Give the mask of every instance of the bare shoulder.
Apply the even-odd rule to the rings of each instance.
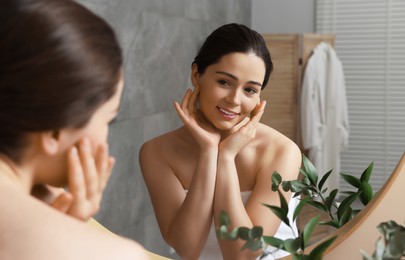
[[[37,259],[109,259],[148,259],[145,251],[138,243],[98,229],[84,223],[61,213],[53,209],[32,197],[4,184],[0,184],[0,206],[2,210],[0,218],[0,259],[32,259],[33,255]]]
[[[264,124],[260,124],[256,135],[258,143],[258,149],[262,156],[262,164],[272,165],[270,166],[281,173],[280,174],[284,175],[283,177],[290,179],[296,178],[298,174],[298,170],[301,165],[302,154],[300,149],[297,144],[290,139],[286,136],[274,129]],[[286,170],[284,169],[297,169],[297,171]]]
[[[139,154],[139,160],[143,176],[163,172],[166,170],[171,171],[181,162],[185,162],[195,154],[195,141],[188,132],[185,127],[181,127],[173,131],[163,134],[144,143],[141,148]]]
[[[299,148],[296,143],[283,134],[272,128],[264,124],[260,124],[257,133],[257,137],[260,141],[264,148],[274,152],[281,153],[285,153],[289,154],[292,153],[291,156],[299,154],[299,158],[301,153]]]
[[[167,154],[171,152],[176,144],[179,137],[179,133],[181,130],[180,128],[173,131],[163,134],[145,142],[141,147],[139,155],[141,164],[146,160],[150,158],[154,158],[154,160],[163,159],[165,158]]]

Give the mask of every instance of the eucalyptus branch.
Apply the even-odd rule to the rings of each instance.
[[[305,249],[316,225],[328,225],[335,228],[339,228],[344,225],[358,213],[358,210],[353,210],[351,206],[358,198],[364,206],[369,203],[374,195],[369,181],[373,167],[373,162],[363,171],[360,178],[347,174],[341,173],[340,176],[348,183],[356,189],[356,191],[344,191],[340,193],[344,195],[343,200],[339,203],[335,200],[339,190],[335,189],[328,193],[324,185],[331,174],[332,170],[328,171],[319,181],[317,170],[310,160],[303,154],[303,166],[300,171],[304,177],[300,180],[293,180],[283,181],[281,175],[276,171],[272,174],[271,181],[271,189],[279,194],[280,202],[280,207],[264,204],[263,205],[271,210],[279,219],[293,230],[295,237],[283,240],[273,236],[267,236],[263,235],[263,227],[257,226],[252,228],[242,227],[238,227],[231,229],[231,221],[226,212],[222,212],[220,218],[220,226],[217,230],[217,236],[222,239],[232,240],[241,239],[246,241],[241,250],[248,249],[255,251],[259,249],[263,251],[262,258],[271,253],[267,249],[269,245],[281,250],[284,250],[292,254],[294,260],[305,259],[321,259],[324,252],[333,242],[336,237],[333,237],[316,246],[309,254],[305,254]],[[377,251],[371,258],[363,252],[364,260],[390,259],[401,259],[399,258],[388,258],[380,257],[382,251],[388,256],[403,256],[405,251],[405,227],[398,225],[393,221],[380,224],[379,229],[384,235],[384,242],[381,240],[377,241]],[[294,210],[293,218],[293,222],[295,222],[305,205],[309,205],[323,212],[326,212],[331,220],[319,222],[319,215],[313,218],[296,234],[288,216],[289,209],[288,204],[281,191],[280,187],[285,191],[290,191],[294,193],[294,197],[301,196],[300,202]]]

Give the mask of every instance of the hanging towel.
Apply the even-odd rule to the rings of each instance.
[[[332,168],[334,172],[330,175],[329,180],[325,185],[329,192],[339,187],[340,159],[340,151],[348,146],[349,130],[349,123],[345,84],[344,75],[342,65],[331,45],[325,42],[321,42],[314,50],[308,61],[302,85],[301,100],[301,124],[303,148],[308,150],[308,158],[313,162],[317,169],[320,178]]]

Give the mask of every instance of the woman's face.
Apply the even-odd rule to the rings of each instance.
[[[109,128],[109,124],[114,120],[118,113],[120,104],[120,100],[123,88],[123,79],[121,78],[118,84],[117,90],[115,94],[106,102],[97,109],[90,120],[85,127],[77,130],[80,137],[86,137],[89,139],[93,153],[95,153],[99,145],[107,141],[108,132]]]
[[[196,75],[194,83],[200,85],[199,105],[202,112],[208,121],[219,130],[225,131],[230,130],[248,116],[260,101],[260,94],[265,74],[265,65],[262,59],[254,54],[248,53],[233,53],[223,56],[218,63],[208,66],[202,76],[196,72],[196,67],[193,68],[193,75]]]
[[[78,144],[81,139],[87,138],[90,144],[93,156],[95,156],[98,148],[101,144],[106,142],[107,140],[109,125],[116,116],[118,112],[120,103],[120,99],[123,88],[123,79],[121,79],[118,84],[117,91],[111,98],[99,107],[95,112],[88,123],[83,127],[79,129],[68,128],[68,129],[60,129],[60,145],[59,152],[49,158],[43,159],[44,163],[38,171],[37,180],[38,183],[45,183],[56,186],[63,186],[67,184],[67,152],[69,148]]]

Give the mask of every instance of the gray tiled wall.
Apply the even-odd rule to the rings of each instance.
[[[181,123],[173,107],[173,100],[181,100],[186,88],[190,87],[190,65],[199,47],[206,36],[215,28],[225,23],[234,22],[250,25],[251,0],[89,0],[78,0],[83,4],[107,20],[116,31],[122,45],[125,57],[125,88],[122,98],[121,110],[116,123],[111,126],[109,139],[111,152],[116,158],[117,162],[112,176],[104,194],[101,211],[96,217],[101,223],[114,232],[138,241],[147,249],[162,255],[171,256],[168,248],[160,235],[148,194],[141,174],[138,159],[138,153],[141,146],[145,141],[179,126]]]

